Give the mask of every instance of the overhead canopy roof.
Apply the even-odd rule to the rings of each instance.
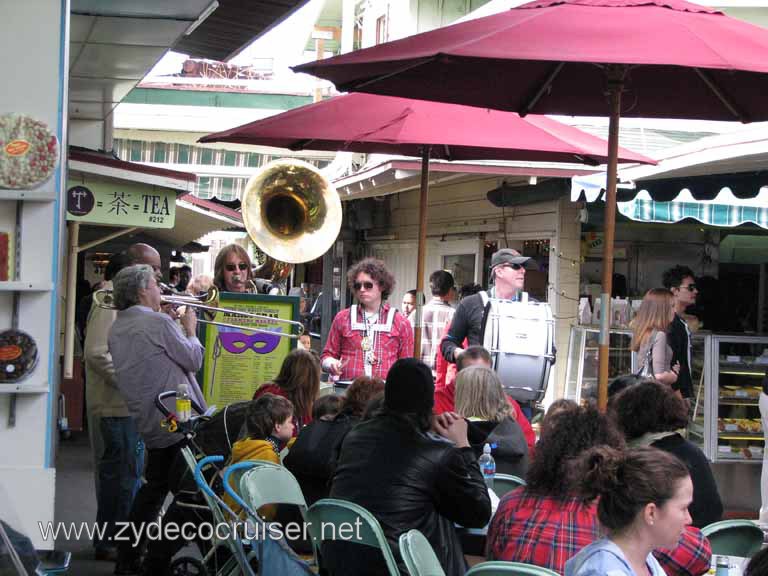
[[[308,0],[165,0],[161,2],[150,0],[71,0],[69,67],[69,114],[71,118],[89,120],[104,120],[116,106],[170,49],[202,58],[226,61],[256,38],[281,21]]]
[[[683,190],[688,190],[694,201],[715,199],[727,189],[738,199],[756,198],[763,186],[768,186],[768,173],[765,169],[768,162],[768,140],[763,123],[752,126],[721,135],[709,137],[665,151],[660,157],[656,166],[638,166],[620,169],[618,174],[619,182],[617,198],[619,202],[631,200],[642,191],[646,191],[652,200],[659,202],[673,201]],[[571,200],[594,201],[602,198],[605,186],[605,172],[588,176],[577,176],[572,179]]]
[[[112,110],[149,71],[201,17],[205,17],[212,0],[171,0],[160,2],[141,0],[104,2],[99,0],[73,0],[71,5],[69,67],[70,72],[69,91],[69,113],[72,118],[94,120],[101,120],[110,114]]]
[[[193,57],[204,58],[225,61],[235,56],[255,38],[263,34],[305,4],[309,0],[270,0],[266,1],[218,0],[219,7],[190,34],[182,38],[174,47],[175,51],[186,53]]]

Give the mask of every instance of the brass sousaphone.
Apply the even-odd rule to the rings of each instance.
[[[340,230],[342,218],[342,209],[338,194],[330,181],[313,166],[303,161],[291,159],[282,159],[271,162],[249,180],[242,198],[242,212],[245,228],[254,243],[271,258],[281,263],[295,264],[311,261],[323,255],[334,243]],[[283,277],[285,268],[272,263],[272,270],[281,269]]]

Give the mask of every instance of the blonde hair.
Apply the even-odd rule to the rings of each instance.
[[[648,291],[645,295],[637,314],[631,323],[633,334],[631,346],[632,351],[638,351],[650,336],[654,330],[666,331],[673,317],[673,296],[670,290],[663,288],[655,288]]]
[[[488,421],[499,422],[508,416],[514,418],[514,412],[511,411],[499,379],[495,372],[484,366],[473,365],[458,372],[456,380],[455,401],[455,408],[457,413],[465,417],[473,417]]]

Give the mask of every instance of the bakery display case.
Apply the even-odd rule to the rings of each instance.
[[[694,406],[689,432],[689,439],[700,442],[708,458],[714,462],[747,462],[762,463],[765,444],[758,402],[764,376],[768,367],[768,336],[726,335],[712,334],[705,337],[703,343],[703,376],[694,374]]]
[[[566,382],[565,397],[579,402],[597,399],[599,326],[573,325],[571,329],[566,370]],[[619,329],[611,329],[609,336],[609,350],[610,354],[609,369],[609,378],[631,373],[635,370],[634,355],[630,349],[632,334],[631,330]]]

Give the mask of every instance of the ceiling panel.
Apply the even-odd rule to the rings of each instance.
[[[165,0],[161,1],[153,0],[71,0],[71,13],[76,14],[94,14],[104,16],[131,17],[143,17],[196,20],[201,13],[211,4],[211,0]]]
[[[188,20],[141,19],[131,18],[99,17],[96,22],[87,41],[94,43],[169,47],[169,39],[179,38],[191,24]]]
[[[68,108],[69,110],[69,115],[74,118],[88,120],[102,120],[108,114],[111,107],[105,110],[105,106],[103,103],[77,102],[70,100]]]
[[[118,45],[102,45],[86,44],[70,73],[74,76],[97,78],[132,79],[141,80],[147,72],[163,55],[167,51],[167,47],[154,47]]]
[[[81,102],[120,102],[135,85],[135,80],[89,79],[76,77],[71,77],[69,87],[70,100]]]
[[[96,17],[85,15],[80,15],[72,14],[70,21],[70,42],[85,42],[87,39]]]

